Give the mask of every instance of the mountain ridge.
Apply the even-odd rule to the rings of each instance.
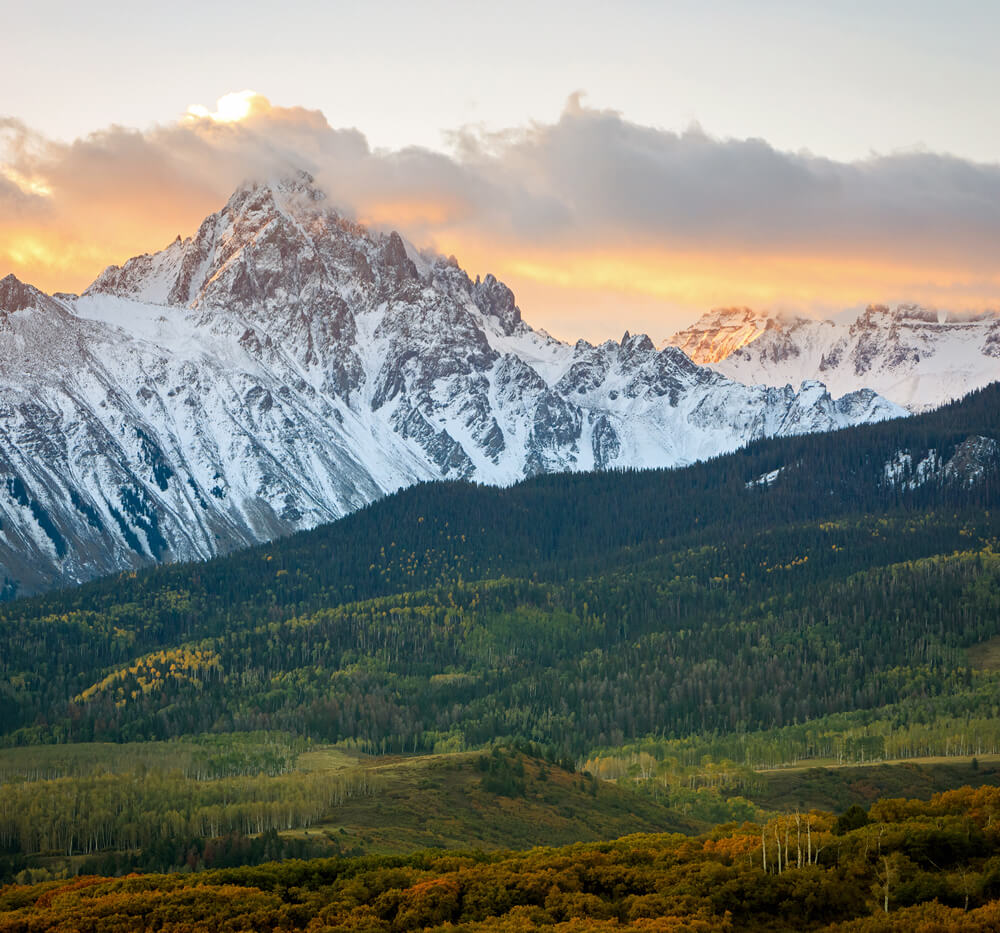
[[[0,561],[9,595],[164,560],[199,559],[332,520],[405,485],[445,477],[505,485],[536,472],[674,466],[713,456],[757,438],[829,429],[906,414],[868,389],[835,399],[815,380],[794,389],[749,387],[695,364],[676,348],[657,349],[645,334],[599,344],[561,342],[525,324],[511,290],[492,276],[472,281],[453,260],[420,254],[397,234],[373,234],[337,213],[306,173],[275,183],[246,183],[190,237],[106,269],[81,296],[49,296],[8,279],[0,353],[5,398],[0,421]]]

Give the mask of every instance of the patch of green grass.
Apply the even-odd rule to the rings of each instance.
[[[966,649],[969,663],[975,670],[994,671],[1000,670],[1000,635]]]
[[[299,755],[296,762],[297,770],[309,772],[316,771],[339,771],[355,768],[368,757],[356,752],[352,752],[336,746],[321,746],[309,750]]]
[[[40,828],[35,820],[29,830],[10,815],[8,830],[20,840],[23,866],[55,876],[79,870],[83,854],[69,850],[63,829],[73,829],[75,850],[94,835],[89,813],[122,794],[134,798],[135,822],[145,829],[170,823],[170,828],[136,836],[114,820],[89,856],[115,854],[126,859],[121,870],[156,870],[182,863],[198,839],[218,838],[237,832],[249,841],[265,830],[280,832],[286,843],[314,854],[402,854],[430,848],[500,850],[593,841],[641,832],[699,832],[708,824],[679,814],[647,795],[562,768],[555,763],[512,748],[410,757],[394,756],[370,757],[336,745],[294,749],[286,742],[288,769],[277,775],[266,770],[279,736],[211,735],[176,741],[122,744],[99,743],[0,750],[0,767],[10,782],[5,789],[44,811],[52,826]],[[215,806],[211,831],[199,814],[207,806]],[[73,798],[89,801],[82,807],[54,812]],[[140,861],[154,848],[162,862]],[[218,775],[218,766],[236,769]]]
[[[887,763],[865,766],[776,770],[758,773],[764,787],[744,794],[757,804],[769,810],[782,811],[820,809],[842,812],[855,803],[867,807],[878,798],[928,799],[935,793],[965,786],[1000,785],[1000,760],[995,756],[983,756],[974,768],[971,758],[921,762]]]

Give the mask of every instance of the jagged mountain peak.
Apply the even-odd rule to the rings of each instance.
[[[303,170],[259,179],[248,179],[236,188],[223,207],[214,217],[223,219],[234,227],[233,233],[238,236],[251,237],[267,224],[283,218],[306,228],[319,215],[325,215],[326,222],[339,223],[342,219],[312,175]],[[308,235],[305,228],[300,233]],[[357,234],[363,233],[358,227]]]
[[[308,175],[244,184],[191,235],[105,271],[83,296],[49,300],[59,326],[47,315],[30,314],[0,329],[0,472],[12,481],[0,487],[0,571],[23,591],[161,560],[199,558],[332,520],[406,484],[445,477],[506,484],[539,472],[678,465],[722,453],[760,437],[823,430],[904,414],[872,392],[834,400],[821,386],[773,389],[743,385],[695,363],[674,346],[658,350],[647,335],[627,333],[620,342],[566,344],[526,324],[511,290],[491,274],[473,281],[453,260],[420,253],[397,233],[370,232],[339,214]]]
[[[1000,312],[993,309],[969,310],[959,312],[920,305],[915,303],[902,303],[893,306],[882,304],[869,304],[856,320],[859,325],[882,327],[904,324],[950,327],[965,324],[975,325],[1000,321]]]
[[[322,200],[326,198],[325,192],[316,184],[314,176],[305,169],[295,168],[282,173],[276,173],[260,178],[248,178],[236,188],[230,199],[230,203],[241,199],[251,192],[269,192],[273,195],[305,194],[312,200]]]
[[[513,290],[488,273],[481,282],[478,275],[472,288],[473,301],[483,313],[496,319],[500,324],[506,334],[512,335],[522,323],[521,309],[517,306]]]
[[[34,307],[52,301],[43,292],[31,285],[23,282],[12,274],[7,274],[0,282],[0,311],[12,313]]]
[[[177,239],[158,253],[135,256],[121,266],[109,266],[84,294],[107,294],[157,304],[191,307],[241,307],[246,310],[290,311],[305,303],[315,305],[318,293],[330,295],[366,288],[393,288],[406,281],[418,286],[422,276],[413,260],[415,256],[426,273],[430,264],[395,232],[376,234],[347,218],[334,207],[308,172],[299,172],[263,180],[249,180],[238,187],[220,210],[207,217],[193,236]]]
[[[640,334],[632,335],[626,330],[620,342],[620,350],[622,354],[627,354],[647,353],[655,349],[653,342],[647,334]]]

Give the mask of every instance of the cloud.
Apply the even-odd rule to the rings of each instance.
[[[905,261],[916,253],[929,257],[965,257],[991,261],[1000,237],[1000,165],[980,165],[926,152],[874,157],[860,163],[843,164],[809,155],[779,152],[762,140],[717,140],[697,128],[678,134],[632,124],[615,112],[587,110],[577,103],[567,109],[557,124],[536,126],[495,140],[466,137],[461,144],[462,161],[487,178],[501,179],[502,203],[482,205],[498,221],[509,220],[536,238],[563,238],[575,244],[596,244],[599,238],[613,238],[634,244],[771,253],[870,255],[870,250]]]
[[[943,154],[913,151],[842,163],[812,155],[779,151],[760,139],[717,139],[696,126],[680,133],[634,124],[615,111],[591,109],[573,94],[559,120],[493,133],[469,127],[451,133],[447,153],[419,149],[373,150],[358,129],[334,129],[320,111],[275,105],[248,90],[222,99],[214,110],[194,107],[176,123],[139,130],[113,126],[67,144],[45,139],[17,120],[0,118],[0,263],[48,288],[83,288],[105,264],[160,247],[178,233],[187,234],[244,179],[302,167],[310,170],[344,212],[377,226],[398,228],[416,243],[455,253],[472,272],[494,271],[514,284],[528,319],[568,336],[621,330],[622,316],[606,310],[617,305],[640,316],[631,326],[664,333],[678,316],[729,303],[826,309],[878,300],[914,300],[954,307],[1000,306],[1000,276],[995,259],[1000,243],[1000,165],[973,163]]]

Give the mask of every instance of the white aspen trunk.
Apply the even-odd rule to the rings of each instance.
[[[797,856],[797,868],[802,868],[801,825],[801,817],[797,809],[795,814],[796,824]]]

